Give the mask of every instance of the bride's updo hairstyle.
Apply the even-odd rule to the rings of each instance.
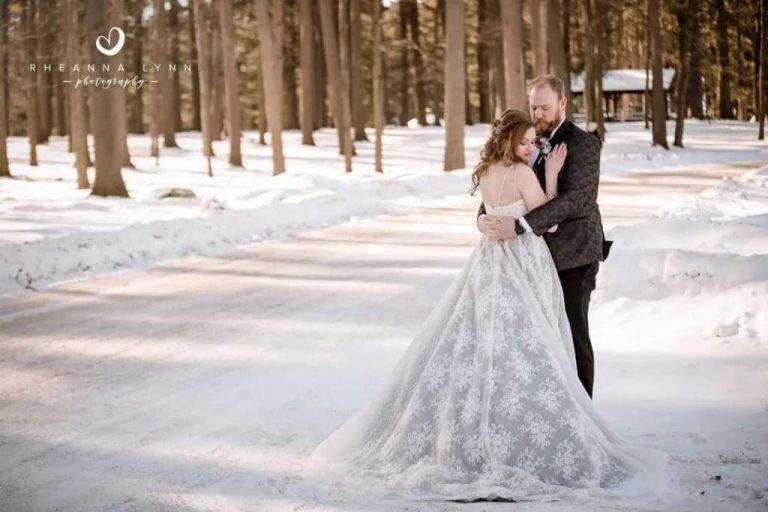
[[[490,136],[481,151],[481,158],[472,175],[472,184],[471,194],[475,193],[479,185],[481,177],[487,174],[489,165],[500,161],[505,167],[517,162],[527,163],[515,154],[515,148],[519,145],[527,131],[535,126],[528,113],[513,109],[507,109],[493,122]]]

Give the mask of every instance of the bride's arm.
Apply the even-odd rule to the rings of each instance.
[[[546,197],[546,201],[554,199],[557,195],[558,180],[559,174],[563,167],[567,154],[567,150],[565,144],[558,144],[547,158],[545,165],[545,175]],[[546,231],[548,232],[556,232],[558,225],[556,223]]]
[[[557,195],[557,189],[558,175],[557,173],[549,172],[545,172],[546,194],[547,201],[553,198]]]
[[[553,199],[557,194],[557,187],[559,174],[563,167],[567,154],[567,149],[564,143],[562,144],[558,144],[547,157],[545,164],[545,177],[546,195],[548,200]]]
[[[547,169],[545,172],[546,196],[543,204],[556,197],[557,193],[557,188],[558,172],[551,172]],[[556,231],[559,225],[555,224],[546,231],[551,233]]]
[[[557,176],[551,177],[547,174],[546,178],[547,194],[542,190],[541,186],[532,169],[526,167],[519,170],[518,185],[526,205],[527,210],[531,211],[549,201],[548,194],[553,191],[556,193],[557,181]],[[557,224],[547,230],[547,232],[554,232],[557,228]]]
[[[539,183],[533,170],[527,166],[521,166],[516,172],[518,173],[517,184],[522,196],[528,211],[532,210],[547,202],[547,198]]]

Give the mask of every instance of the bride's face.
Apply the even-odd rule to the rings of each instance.
[[[533,153],[535,146],[535,140],[536,134],[534,128],[529,128],[524,135],[522,139],[515,149],[516,156],[527,162],[529,161]]]

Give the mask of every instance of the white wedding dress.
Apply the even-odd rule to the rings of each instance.
[[[519,501],[557,499],[571,488],[601,488],[614,486],[643,468],[598,416],[577,375],[572,339],[557,272],[544,239],[532,233],[499,243],[484,236],[459,276],[450,286],[396,366],[382,392],[317,447],[310,458],[310,465],[327,478],[349,479],[354,476],[381,483],[385,488],[402,490],[412,497],[464,500],[505,498]],[[522,200],[500,207],[485,206],[489,215],[519,217],[528,212]]]

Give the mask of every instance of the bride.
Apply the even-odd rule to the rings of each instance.
[[[578,378],[571,334],[555,266],[544,239],[531,233],[504,242],[483,237],[457,279],[452,283],[396,366],[381,393],[315,449],[309,463],[327,472],[377,479],[387,487],[400,489],[419,497],[468,501],[501,499],[518,501],[557,498],[570,488],[613,487],[643,468],[600,418]],[[489,216],[519,217],[548,200],[532,169],[526,165],[534,148],[535,128],[527,113],[507,109],[496,122],[473,175],[473,192],[479,188]],[[552,197],[568,149],[557,146],[546,160],[546,193]]]

